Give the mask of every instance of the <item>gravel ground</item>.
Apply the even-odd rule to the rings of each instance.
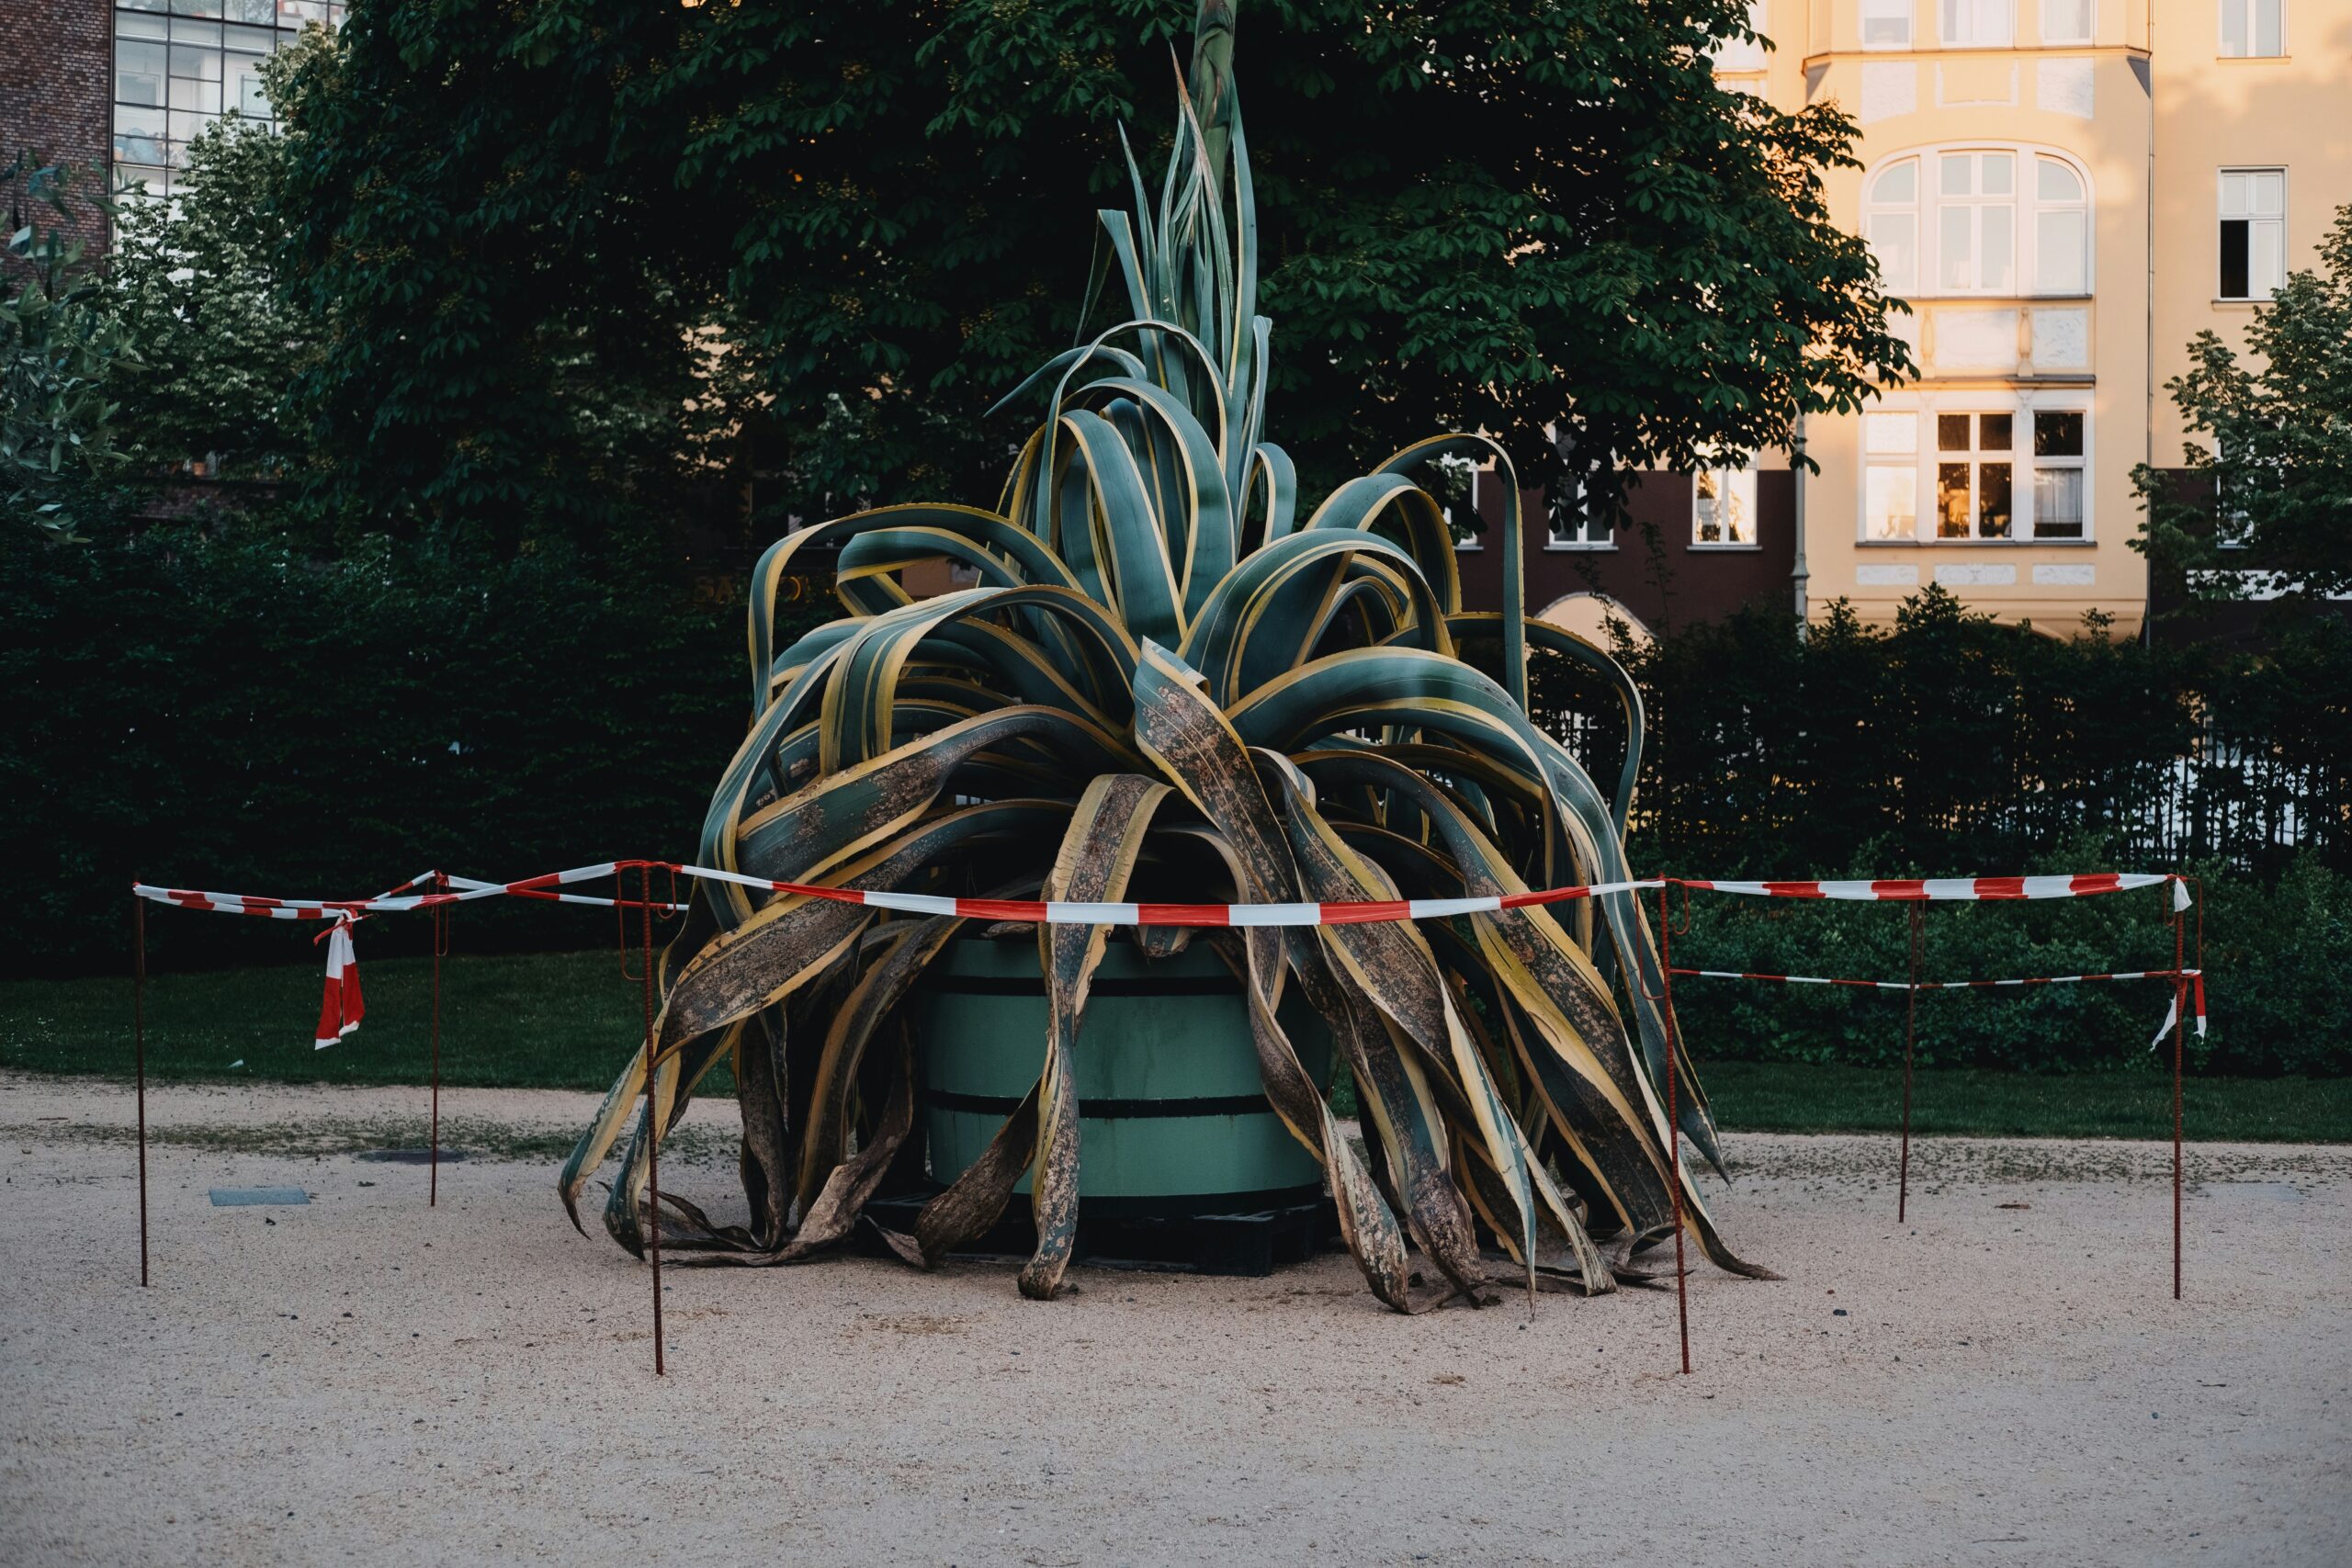
[[[1732,1136],[1739,1180],[1714,1202],[1735,1243],[1789,1277],[1769,1284],[1698,1272],[1690,1290],[1694,1376],[1676,1377],[1672,1294],[1546,1295],[1531,1327],[1521,1303],[1403,1319],[1379,1311],[1341,1254],[1257,1280],[1078,1269],[1069,1300],[1026,1303],[1003,1262],[956,1263],[933,1275],[856,1257],[781,1270],[667,1270],[668,1378],[650,1377],[648,1272],[562,1222],[544,1148],[585,1122],[591,1096],[474,1089],[445,1097],[444,1116],[478,1156],[443,1169],[440,1207],[424,1206],[423,1170],[353,1155],[422,1135],[418,1091],[169,1088],[151,1097],[154,1286],[139,1290],[129,1094],[104,1083],[0,1076],[0,1562],[49,1564],[608,1563],[1590,1562],[1632,1553],[1715,1563],[2346,1563],[2352,1551],[2352,1148],[2204,1145],[2190,1151],[2187,1299],[2169,1299],[2167,1150],[2145,1144],[1935,1140],[1916,1147],[1911,1224],[1896,1226],[1886,1140]],[[731,1213],[726,1116],[696,1111],[712,1131],[663,1167],[681,1190]],[[209,1187],[301,1186],[309,1207],[211,1207]]]

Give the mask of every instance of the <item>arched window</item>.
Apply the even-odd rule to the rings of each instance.
[[[1886,166],[1870,183],[1864,236],[1878,262],[1883,288],[1899,298],[1916,291],[1917,280],[1918,159],[1908,156]]]
[[[1906,153],[1880,167],[1865,187],[1862,231],[1879,264],[1883,288],[1898,297],[1972,295],[2081,295],[2090,292],[2091,195],[2081,167],[2064,157],[2029,146],[1932,148]]]
[[[2089,292],[2088,260],[2088,210],[2084,181],[2072,165],[2046,154],[2035,158],[2035,292],[2045,294],[2080,294]]]

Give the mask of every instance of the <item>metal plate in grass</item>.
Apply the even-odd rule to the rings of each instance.
[[[212,1206],[308,1205],[311,1201],[307,1191],[300,1188],[232,1188],[209,1190]]]

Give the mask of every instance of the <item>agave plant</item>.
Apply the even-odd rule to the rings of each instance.
[[[754,579],[749,630],[752,726],[718,787],[701,832],[702,863],[766,880],[977,897],[1264,903],[1478,896],[1628,879],[1623,841],[1643,730],[1635,689],[1604,651],[1521,614],[1518,488],[1501,448],[1476,434],[1439,435],[1403,450],[1300,515],[1292,462],[1263,434],[1272,326],[1255,312],[1257,252],[1250,161],[1230,74],[1230,7],[1211,0],[1156,203],[1129,154],[1136,213],[1102,212],[1128,318],[1051,360],[999,405],[1043,407],[995,506],[893,504],[793,532],[764,553]],[[1601,1292],[1674,1225],[1674,1183],[1696,1242],[1721,1268],[1761,1275],[1725,1248],[1672,1145],[1660,1086],[1672,1050],[1657,952],[1639,897],[1623,891],[1575,903],[1413,922],[1135,932],[1148,956],[1216,942],[1246,992],[1268,1102],[1324,1168],[1347,1245],[1382,1302],[1409,1311],[1408,1242],[1435,1269],[1427,1300],[1478,1292],[1487,1237],[1523,1266]],[[637,1115],[605,1222],[624,1247],[639,1247],[649,1156],[715,1063],[733,1064],[750,1223],[722,1226],[683,1201],[671,1221],[715,1259],[791,1262],[842,1239],[911,1137],[915,1048],[900,1004],[966,922],[706,882],[659,967],[659,1020],[562,1171],[567,1209]],[[1106,928],[1041,924],[1035,933],[1050,1011],[1035,1087],[978,1159],[927,1204],[899,1253],[924,1266],[993,1224],[1027,1173],[1038,1239],[1019,1287],[1050,1298],[1072,1256],[1082,1154],[1073,1064]],[[1628,743],[1611,792],[1526,714],[1529,649],[1577,660],[1615,686]],[[1506,599],[1500,615],[1464,612],[1444,509],[1416,477],[1464,459],[1498,468]],[[1293,985],[1325,1023],[1361,1104],[1362,1144],[1347,1134],[1276,1015]],[[835,549],[834,588],[849,614],[778,649],[773,636],[779,585]],[[894,574],[938,559],[977,573],[978,585],[916,602]],[[1679,1061],[1681,1132],[1713,1162],[1716,1137],[1694,1075]],[[1464,660],[1467,644],[1500,648],[1499,682]]]

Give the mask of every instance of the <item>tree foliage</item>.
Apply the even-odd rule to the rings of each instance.
[[[2137,547],[2194,602],[2270,597],[2290,612],[2302,616],[2352,592],[2352,206],[2346,206],[2322,243],[2318,269],[2295,272],[2251,321],[2244,358],[2209,329],[2191,341],[2191,369],[2166,384],[2192,435],[2184,450],[2187,476],[2143,465],[2133,475],[2149,516]]]
[[[18,155],[0,177],[13,192],[6,267],[0,269],[0,500],[10,518],[22,517],[55,539],[79,540],[81,528],[108,514],[105,484],[127,461],[119,446],[116,395],[121,371],[138,365],[127,332],[107,308],[103,280],[85,260],[85,247],[63,230],[76,200],[112,210],[105,196],[76,186],[73,171]]]
[[[643,6],[633,0],[550,0],[524,13],[492,0],[390,0],[356,10],[334,49],[306,60],[288,100],[299,286],[337,309],[337,353],[304,387],[336,483],[356,498],[396,490],[422,514],[503,528],[592,525],[636,473],[722,457],[779,513],[814,518],[888,495],[975,491],[1001,469],[1014,428],[972,418],[1046,355],[1118,318],[1101,245],[1087,267],[1083,217],[1125,180],[1118,125],[1158,98],[1193,8],[1186,0],[882,0],[855,8]],[[1706,51],[1747,25],[1734,0],[1464,0],[1374,10],[1336,0],[1275,0],[1247,10],[1268,308],[1296,351],[1278,357],[1302,480],[1317,494],[1435,422],[1497,434],[1539,483],[1559,461],[1545,431],[1564,432],[1594,498],[1612,502],[1621,471],[1781,443],[1800,409],[1846,408],[1905,366],[1862,244],[1828,224],[1819,175],[1851,158],[1853,127],[1825,105],[1789,114],[1715,85]],[[694,390],[714,342],[728,378]]]
[[[265,128],[231,116],[213,121],[189,144],[170,200],[138,193],[122,199],[109,269],[109,308],[141,355],[142,370],[121,384],[121,423],[141,458],[158,466],[206,459],[207,471],[247,478],[277,478],[300,463],[303,434],[286,403],[298,378],[319,364],[320,324],[285,298],[277,268],[288,229],[281,195],[286,145]]]

